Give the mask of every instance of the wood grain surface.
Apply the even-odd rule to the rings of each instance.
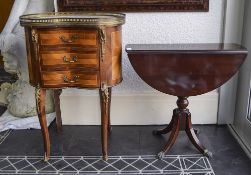
[[[132,12],[140,12],[155,11],[153,12],[166,11],[208,11],[209,9],[209,0],[94,0],[96,1],[90,0],[58,0],[59,10],[62,11],[109,11]]]

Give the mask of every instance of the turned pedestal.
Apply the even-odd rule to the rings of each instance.
[[[192,126],[191,117],[191,113],[190,113],[188,108],[187,107],[189,104],[187,97],[178,97],[177,104],[178,108],[174,109],[173,111],[173,115],[171,121],[166,128],[159,130],[154,130],[153,133],[155,135],[159,135],[166,134],[170,132],[170,135],[167,143],[160,153],[159,152],[157,156],[160,160],[164,155],[165,153],[169,151],[175,142],[178,135],[180,131],[185,131],[188,137],[194,146],[204,155],[208,157],[212,157],[212,153],[207,150],[200,142],[196,134],[197,134],[197,130],[195,130]]]

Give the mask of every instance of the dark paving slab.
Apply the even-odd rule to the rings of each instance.
[[[213,157],[209,159],[216,175],[237,175],[235,174],[247,175],[251,175],[251,162],[231,134],[226,126],[205,125],[203,126],[200,125],[195,127],[200,130],[199,137],[202,143],[213,153]],[[161,136],[156,136],[152,135],[152,130],[162,128],[161,126],[113,126],[110,139],[109,154],[110,156],[131,155],[154,155],[159,152],[166,142],[169,135]],[[52,156],[101,156],[100,126],[63,126],[63,129],[61,133],[57,133],[54,126],[50,128],[52,152],[51,151]],[[42,156],[43,152],[43,144],[40,130],[22,130],[18,131],[12,131],[7,138],[0,146],[0,156],[20,156],[24,155],[29,156]],[[193,146],[188,139],[184,132],[179,135],[179,136],[177,141],[168,154],[171,155],[189,155],[200,154]]]

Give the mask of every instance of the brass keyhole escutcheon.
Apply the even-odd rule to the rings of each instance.
[[[73,35],[68,39],[66,39],[66,37],[62,35],[62,36],[59,37],[60,39],[63,43],[68,43],[66,44],[72,43],[79,39],[80,37],[76,34],[74,35]]]
[[[74,75],[72,79],[69,79],[65,74],[64,78],[64,82],[69,83],[75,83],[79,81],[79,76],[78,75]]]
[[[74,63],[78,62],[78,56],[74,56],[73,55],[72,60],[70,60],[65,56],[64,55],[63,60],[65,63]]]

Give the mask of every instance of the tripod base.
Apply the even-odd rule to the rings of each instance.
[[[157,154],[157,158],[162,159],[166,152],[168,152],[176,141],[179,131],[186,131],[186,133],[192,143],[203,155],[208,157],[212,157],[212,153],[207,150],[201,143],[196,135],[198,131],[192,128],[191,115],[191,114],[187,108],[187,107],[189,103],[187,99],[187,97],[178,97],[177,104],[178,108],[174,109],[173,112],[172,120],[166,128],[159,130],[155,130],[154,129],[153,134],[158,135],[166,134],[170,132],[171,132],[170,136],[167,143],[163,149],[162,150],[162,151]]]

